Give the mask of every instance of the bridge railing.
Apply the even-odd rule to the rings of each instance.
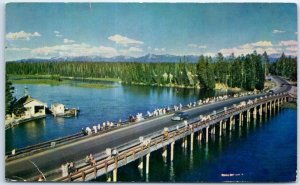
[[[111,158],[107,156],[105,159],[97,160],[95,166],[86,165],[81,168],[76,172],[68,175],[70,176],[62,177],[55,180],[58,181],[77,181],[82,180],[84,181],[86,176],[92,174],[97,175],[97,171],[103,169],[107,172],[109,166],[113,164],[117,161],[123,160],[135,155],[136,154],[145,150],[149,147],[153,146],[157,146],[158,143],[164,142],[176,137],[182,134],[189,134],[199,127],[204,128],[219,121],[221,119],[227,116],[231,116],[238,112],[242,112],[257,106],[271,101],[275,99],[288,96],[285,94],[280,94],[278,95],[269,97],[261,99],[257,99],[257,101],[252,104],[248,104],[242,107],[237,107],[231,106],[225,111],[221,111],[216,114],[212,116],[210,120],[201,121],[200,119],[196,121],[189,123],[187,128],[184,124],[179,124],[179,127],[175,126],[169,127],[168,136],[167,138],[163,133],[163,131],[159,131],[151,135],[145,136],[145,138],[149,137],[151,139],[148,146],[144,146],[139,142],[135,141],[135,144],[121,150],[119,154],[115,158],[111,156]],[[212,114],[206,114],[207,116]],[[121,146],[125,146],[125,144]],[[120,149],[119,147],[116,148]]]
[[[106,133],[111,131],[129,126],[136,124],[136,122],[131,122],[128,120],[124,120],[126,121],[118,122],[113,122],[118,124],[119,122],[120,126],[114,125],[113,127],[109,127],[101,130],[96,133],[92,129],[92,135],[85,135],[81,132],[73,134],[68,136],[55,139],[37,144],[22,148],[18,149],[17,148],[12,151],[8,152],[5,153],[5,158],[7,161],[30,154],[56,147],[63,144],[67,144],[67,143],[76,141],[85,137],[90,137]],[[195,106],[190,107],[186,105],[182,106],[182,110],[187,110],[193,108],[195,108]],[[159,116],[150,116],[150,118],[148,115],[144,116],[145,120],[154,119],[152,118],[156,118]],[[172,114],[177,111],[173,108],[171,108],[169,112],[167,114],[163,114],[163,115],[167,115]],[[197,107],[210,104],[215,102],[209,102],[207,103],[197,104],[196,108]],[[224,101],[229,100],[236,97],[230,97]],[[237,97],[240,97],[244,95],[241,95]]]

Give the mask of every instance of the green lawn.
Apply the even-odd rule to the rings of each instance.
[[[16,75],[12,76],[9,76],[10,80],[13,84],[30,84],[51,85],[55,86],[56,85],[67,85],[85,88],[95,88],[99,89],[108,88],[113,88],[116,86],[107,84],[97,83],[95,82],[106,81],[111,81],[114,79],[110,79],[102,80],[101,78],[93,79],[85,79],[88,80],[92,81],[90,82],[78,82],[77,84],[76,80],[80,81],[82,79],[74,78],[66,78],[60,77],[61,80],[53,79],[51,79],[51,76],[45,75]]]

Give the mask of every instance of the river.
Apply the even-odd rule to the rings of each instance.
[[[135,115],[141,111],[145,116],[147,110],[152,111],[156,108],[164,107],[181,103],[184,105],[199,99],[212,96],[227,93],[224,91],[207,91],[203,92],[195,89],[189,89],[160,87],[134,86],[122,85],[118,83],[101,82],[116,86],[113,88],[106,88],[102,89],[92,88],[85,88],[74,85],[77,83],[84,83],[79,81],[74,81],[66,85],[57,85],[53,86],[49,85],[23,84],[13,84],[15,91],[14,95],[18,98],[24,96],[24,88],[27,86],[30,96],[48,104],[48,108],[54,103],[61,103],[70,108],[80,108],[80,116],[71,118],[56,118],[49,114],[45,119],[28,122],[7,130],[5,135],[6,151],[10,151],[14,148],[20,148],[31,145],[72,134],[80,132],[82,128],[103,123],[105,121],[116,121],[128,119],[130,114]]]

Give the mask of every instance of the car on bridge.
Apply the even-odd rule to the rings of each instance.
[[[176,121],[186,120],[190,117],[189,116],[187,113],[183,112],[179,112],[175,113],[172,117],[171,120]]]

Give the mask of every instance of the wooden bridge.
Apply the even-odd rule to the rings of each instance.
[[[190,150],[193,150],[193,144],[195,137],[199,140],[203,140],[207,143],[211,137],[221,137],[224,131],[228,131],[231,132],[233,128],[240,128],[243,123],[249,124],[251,116],[253,120],[262,119],[263,111],[265,115],[272,115],[275,110],[280,108],[283,103],[289,101],[289,95],[286,93],[279,93],[252,99],[235,104],[229,107],[224,107],[224,110],[218,112],[214,111],[212,113],[204,115],[200,115],[196,118],[170,127],[167,127],[159,131],[145,136],[130,142],[116,148],[107,148],[105,152],[98,155],[95,165],[86,164],[84,163],[78,167],[78,171],[58,178],[52,179],[54,181],[89,181],[105,174],[107,175],[109,181],[111,181],[110,173],[113,172],[112,182],[117,182],[117,174],[118,168],[123,166],[135,160],[139,160],[138,168],[143,169],[144,167],[147,175],[149,173],[150,159],[151,152],[162,149],[164,158],[167,158],[169,149],[170,156],[170,160],[174,161],[174,152],[175,142],[182,142],[181,146],[186,148],[188,140],[190,140]],[[144,156],[146,158],[146,162],[144,165]]]

